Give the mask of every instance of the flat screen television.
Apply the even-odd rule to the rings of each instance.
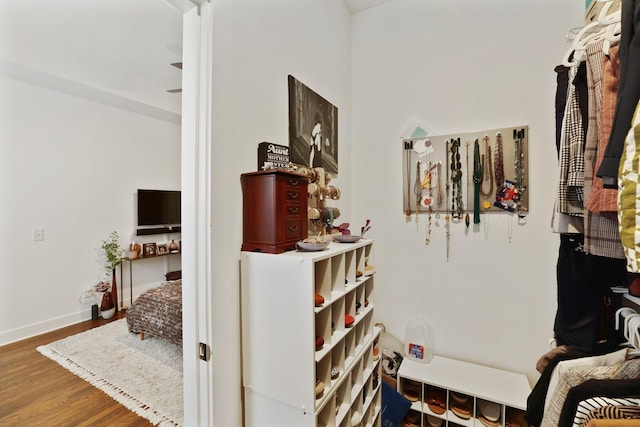
[[[181,217],[181,192],[173,190],[161,190],[137,189],[137,217],[138,235],[145,234],[155,234],[180,231]]]

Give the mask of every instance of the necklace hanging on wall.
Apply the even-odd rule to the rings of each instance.
[[[492,196],[494,191],[493,186],[493,182],[494,178],[492,164],[493,160],[491,154],[491,145],[490,140],[488,134],[483,137],[484,153],[482,156],[482,167],[483,173],[482,184],[480,188],[481,193],[484,197],[488,197]],[[486,183],[488,183],[489,188],[485,190]]]
[[[463,174],[461,166],[459,149],[460,147],[460,138],[452,140],[451,148],[451,162],[450,166],[451,172],[452,190],[451,213],[453,221],[462,219],[462,214],[464,210],[462,199],[462,182]]]
[[[523,129],[518,130],[514,129],[515,153],[515,160],[514,165],[516,180],[516,188],[518,192],[518,199],[516,205],[516,210],[519,218],[526,222],[525,218],[527,213],[527,208],[522,206],[522,196],[526,188],[524,184],[525,169],[524,154],[524,144],[525,130]]]
[[[466,184],[465,188],[467,188],[468,190],[469,184],[469,149],[470,143],[468,140],[466,143],[466,156],[465,160],[466,164],[465,170],[467,171],[466,178]],[[465,217],[465,226],[468,228],[470,224],[470,218],[468,209],[468,205],[467,207]]]
[[[432,169],[436,166],[433,166],[430,160],[425,171],[425,181],[423,181],[423,187],[426,180],[426,186],[428,191],[428,195],[426,196],[428,204],[427,203],[428,211],[428,219],[427,234],[425,240],[425,244],[429,245],[431,239],[432,223],[432,196],[431,196],[433,189],[433,178]]]
[[[437,206],[439,210],[442,206],[443,202],[443,194],[442,177],[441,179],[442,173],[442,163],[443,162],[439,161],[436,165],[437,185],[438,192],[437,199]]]
[[[505,178],[504,171],[504,165],[503,150],[502,137],[500,131],[496,135],[496,144],[494,156],[494,173],[496,189],[496,201],[500,200],[500,192],[504,185]]]
[[[436,226],[440,226],[439,220],[441,215],[440,212],[442,209],[444,196],[443,195],[442,171],[442,162],[438,161],[436,165],[436,171],[437,193],[437,209],[435,217],[436,219]]]
[[[418,161],[416,165],[416,174],[414,184],[414,194],[416,197],[416,206],[415,219],[416,225],[418,224],[419,214],[419,210],[421,201],[422,187],[421,175],[420,171],[421,167],[421,161]]]
[[[406,183],[407,195],[406,193],[407,200],[405,214],[407,220],[410,220],[411,212],[411,193],[410,189],[411,187],[410,183],[411,179],[411,159],[412,141],[404,141],[404,150],[406,158],[405,157],[406,177],[407,181]]]
[[[483,179],[483,170],[481,162],[479,144],[478,138],[475,138],[474,143],[474,167],[473,172],[474,194],[474,213],[473,224],[480,224],[479,204],[480,206],[480,187],[482,183]]]

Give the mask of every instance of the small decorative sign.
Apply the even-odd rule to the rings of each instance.
[[[258,147],[258,170],[269,169],[275,168],[276,169],[286,169],[290,161],[289,147],[268,142],[261,142]]]

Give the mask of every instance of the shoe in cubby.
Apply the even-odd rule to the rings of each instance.
[[[478,399],[477,402],[476,417],[484,426],[489,427],[501,427],[500,417],[502,408],[500,404],[482,399]]]
[[[403,427],[419,427],[420,425],[420,414],[418,411],[410,409],[405,416],[403,420]]]
[[[446,403],[447,393],[445,389],[440,388],[432,386],[425,385],[424,402],[426,403],[428,410],[432,412],[433,414],[442,415],[446,412]]]
[[[424,414],[424,419],[423,426],[428,427],[443,427],[445,424],[445,420],[442,418],[429,414]]]
[[[421,392],[422,384],[418,382],[407,379],[404,379],[402,386],[402,393],[404,397],[408,400],[412,402],[416,402],[421,399]]]
[[[473,409],[472,404],[473,398],[470,396],[452,391],[450,394],[449,404],[449,408],[454,415],[461,419],[466,420],[470,419],[473,414]]]

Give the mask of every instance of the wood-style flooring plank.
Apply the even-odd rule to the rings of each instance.
[[[38,352],[37,347],[102,325],[112,320],[125,317],[126,312],[122,311],[111,319],[81,322],[58,330],[0,347],[0,427],[46,426],[50,427],[61,426],[114,426],[147,427],[152,425],[149,421],[137,415],[111,398],[106,394]]]

